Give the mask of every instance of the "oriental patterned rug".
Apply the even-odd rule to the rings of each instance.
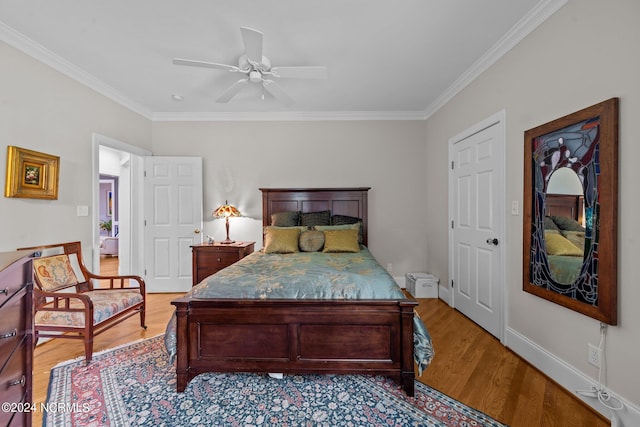
[[[169,364],[162,337],[158,336],[94,355],[93,361],[86,367],[83,360],[75,360],[58,365],[52,370],[46,406],[50,410],[43,415],[44,427],[170,426],[395,426],[504,426],[491,418],[417,381],[415,398],[408,398],[397,385],[387,378],[372,376],[340,375],[285,375],[283,379],[272,378],[267,375],[242,373],[227,374],[219,373],[203,374],[192,380],[184,393],[176,393],[175,367]]]

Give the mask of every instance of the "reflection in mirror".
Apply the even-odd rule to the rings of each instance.
[[[553,172],[548,182],[545,203],[544,239],[551,277],[558,283],[569,284],[577,280],[584,261],[585,247],[585,239],[583,191],[582,185],[577,174],[570,167],[562,167]]]

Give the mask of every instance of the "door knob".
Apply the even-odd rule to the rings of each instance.
[[[499,240],[496,238],[490,238],[486,240],[487,244],[494,245],[498,246]]]
[[[202,231],[198,228],[196,228],[194,231],[195,234],[198,234]]]

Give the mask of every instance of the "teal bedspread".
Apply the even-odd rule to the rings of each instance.
[[[304,252],[285,254],[266,254],[260,251],[254,253],[209,277],[193,288],[188,295],[194,298],[261,299],[321,299],[325,300],[338,299],[406,299],[401,289],[387,272],[375,259],[364,245],[359,253],[338,253]],[[421,373],[430,362],[433,356],[433,349],[429,333],[416,312],[414,318],[414,359]],[[165,340],[169,354],[174,358],[176,350],[175,315],[167,327]]]

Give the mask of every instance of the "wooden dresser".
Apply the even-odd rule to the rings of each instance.
[[[31,426],[32,396],[33,339],[32,272],[31,259],[26,252],[0,253],[0,402],[3,406],[0,410],[0,426]]]
[[[193,285],[200,283],[203,279],[216,272],[240,260],[254,251],[254,242],[247,242],[237,241],[231,244],[214,243],[212,244],[201,244],[192,246],[192,269]]]

